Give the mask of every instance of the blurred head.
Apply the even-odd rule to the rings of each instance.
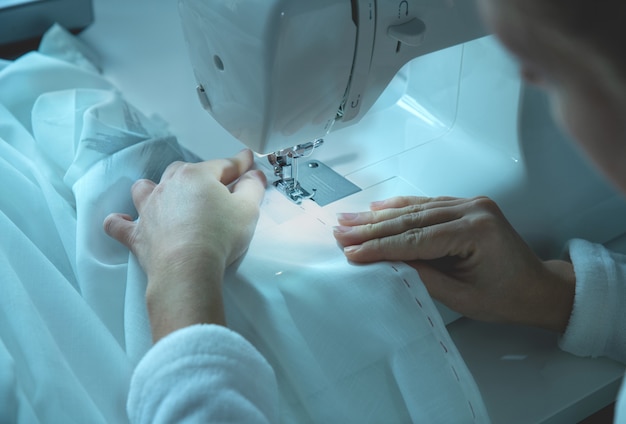
[[[544,89],[550,98],[554,117],[566,132],[579,143],[592,160],[622,191],[626,194],[626,55],[623,44],[626,39],[626,3],[622,0],[600,0],[596,2],[581,0],[478,0],[485,21],[503,44],[519,61],[522,75],[526,80]]]

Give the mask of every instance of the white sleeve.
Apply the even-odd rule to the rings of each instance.
[[[593,357],[606,356],[626,364],[626,256],[609,251],[601,245],[577,239],[569,241],[567,248],[569,257],[573,264],[576,277],[576,288],[573,309],[565,332],[559,341],[560,348],[576,355]]]
[[[132,377],[127,405],[128,412],[131,423],[188,423],[209,422],[232,423],[271,423],[277,421],[278,388],[272,368],[256,349],[238,334],[224,327],[213,325],[194,325],[174,332],[157,342],[139,362]]]

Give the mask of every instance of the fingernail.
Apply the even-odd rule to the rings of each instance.
[[[245,155],[253,153],[254,152],[251,152],[249,148],[243,148],[243,149],[238,152],[237,152],[235,156]],[[252,153],[249,153],[250,152]]]
[[[374,201],[370,203],[370,207],[373,208],[379,208],[384,206],[385,202],[386,201]]]
[[[352,246],[348,246],[344,248],[344,253],[347,254],[351,254],[356,252],[361,249],[361,246],[359,245],[356,245]]]
[[[358,215],[357,213],[339,213],[337,214],[337,218],[338,220],[347,221],[351,221],[356,219]]]
[[[350,232],[352,229],[352,227],[346,226],[334,226],[333,228],[333,232],[339,234],[344,234]]]

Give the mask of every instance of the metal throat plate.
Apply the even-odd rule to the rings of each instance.
[[[298,181],[303,189],[312,194],[311,200],[315,201],[320,206],[324,206],[362,190],[360,188],[321,162],[316,160],[303,161],[301,158],[298,164]]]

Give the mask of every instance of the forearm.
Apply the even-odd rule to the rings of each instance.
[[[153,340],[155,342],[176,330],[196,324],[212,324],[225,325],[225,321],[221,287],[224,270],[223,261],[207,259],[201,266],[187,267],[183,264],[171,267],[168,271],[157,276],[149,277],[146,298],[149,317],[151,325]]]

